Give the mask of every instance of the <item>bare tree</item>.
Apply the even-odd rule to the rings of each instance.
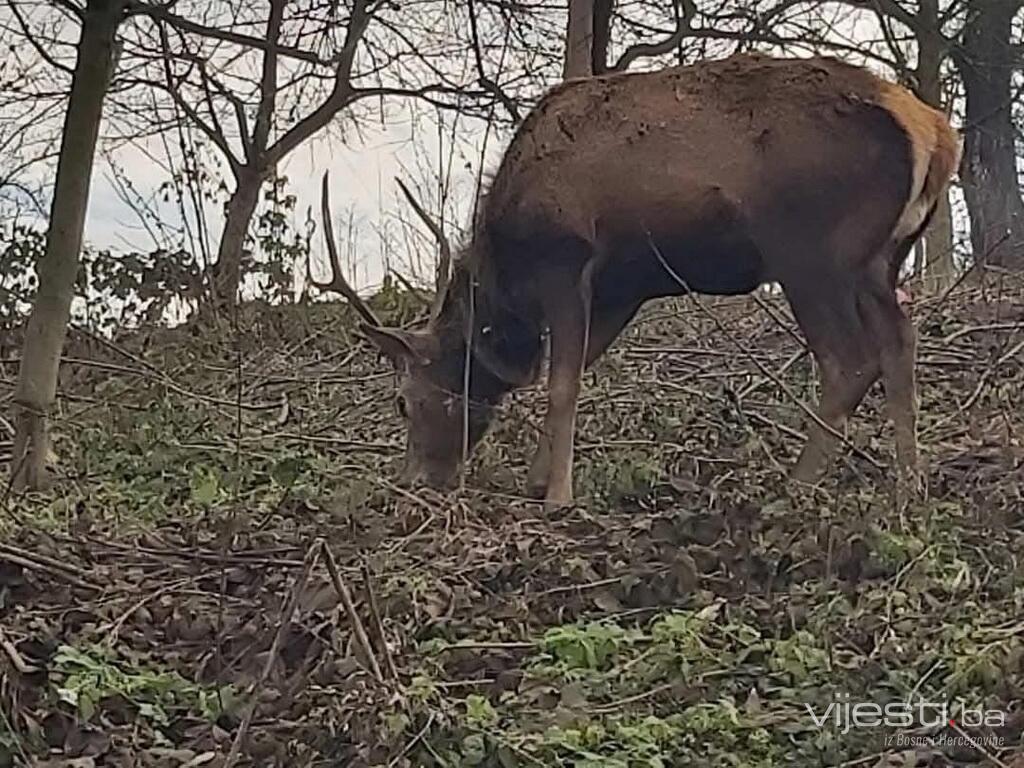
[[[587,76],[593,73],[592,49],[594,34],[594,0],[570,0],[568,8],[567,28],[565,40],[565,51],[563,71],[563,78],[568,79]]]
[[[372,10],[370,0],[356,0],[344,25],[345,33],[340,49],[327,61],[314,50],[300,48],[281,40],[288,0],[270,0],[262,37],[251,38],[211,25],[198,24],[163,7],[152,9],[148,15],[156,21],[165,80],[150,82],[170,94],[181,114],[204,133],[225,158],[235,185],[225,206],[225,220],[210,283],[215,303],[234,304],[242,277],[242,263],[249,226],[258,205],[263,184],[274,175],[282,159],[329,123],[337,112],[358,98],[351,81],[357,48],[369,22]],[[305,114],[283,130],[274,131],[280,124],[282,60],[287,58],[313,67],[319,77],[328,69],[330,88],[318,101],[305,106]],[[233,90],[225,81],[228,73],[215,71],[216,52],[202,49],[206,43],[237,45],[240,50],[228,55],[228,61],[255,50],[261,59],[254,106],[244,89]],[[235,125],[226,128],[215,100],[226,102]],[[310,71],[292,74],[305,80],[311,76]]]
[[[1012,111],[1013,104],[1021,95],[1019,87],[1014,93],[1013,74],[1024,66],[1020,40],[1015,46],[1011,38],[1013,19],[1024,6],[1023,0],[972,0],[968,5],[968,15],[960,47],[955,50],[954,59],[961,76],[965,95],[965,149],[961,169],[971,222],[971,239],[975,258],[988,264],[1018,270],[1024,269],[1024,209],[1018,173],[1018,157]]]
[[[59,362],[69,319],[75,279],[77,274],[91,179],[104,102],[117,60],[115,36],[125,16],[126,0],[87,0],[84,9],[70,5],[81,20],[81,31],[64,125],[44,257],[38,265],[38,289],[25,334],[24,346],[14,398],[16,433],[12,463],[13,479],[17,487],[42,488],[48,483],[47,461],[51,453],[48,417],[55,399]]]
[[[614,9],[614,0],[569,0],[562,77],[567,79],[604,73],[608,68],[607,55],[610,43],[611,26]]]
[[[211,281],[217,303],[234,304],[243,276],[243,256],[248,232],[264,183],[275,176],[280,163],[302,144],[329,126],[341,112],[350,120],[356,117],[351,108],[357,103],[389,97],[415,97],[452,109],[471,110],[473,105],[508,99],[498,84],[487,82],[472,86],[458,80],[449,61],[451,41],[429,26],[443,10],[437,0],[426,0],[399,6],[375,0],[355,0],[350,4],[328,3],[314,6],[271,0],[265,13],[240,0],[229,15],[221,8],[200,21],[182,11],[173,14],[168,6],[151,7],[143,11],[155,22],[159,56],[151,65],[161,69],[160,76],[148,75],[143,81],[166,92],[178,114],[199,128],[226,162],[233,184],[225,209],[225,222]],[[141,50],[153,45],[144,37],[137,44]],[[260,36],[243,31],[259,24]],[[347,6],[348,16],[337,16]]]

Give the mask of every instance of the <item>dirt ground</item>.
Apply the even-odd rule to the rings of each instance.
[[[0,766],[587,766],[1024,766],[1024,412],[1024,293],[1019,285],[992,285],[917,303],[922,448],[927,464],[928,498],[905,499],[891,469],[891,435],[878,390],[857,411],[839,459],[818,489],[795,491],[784,481],[806,423],[797,401],[815,402],[815,374],[784,303],[774,298],[652,303],[586,379],[578,431],[577,507],[552,515],[519,495],[542,411],[539,387],[514,395],[470,468],[462,490],[448,495],[397,487],[389,478],[401,450],[391,371],[355,334],[348,311],[341,305],[247,306],[236,326],[141,330],[110,342],[77,334],[69,346],[56,427],[60,482],[46,495],[5,494],[0,528]],[[851,705],[901,703],[915,707],[913,721],[849,725]],[[15,372],[2,370],[8,393]]]

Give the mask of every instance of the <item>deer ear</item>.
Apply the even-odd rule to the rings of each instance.
[[[360,329],[380,352],[396,363],[404,361],[411,362],[421,365],[428,365],[433,358],[433,345],[428,334],[389,328],[377,327],[365,324],[360,324]]]

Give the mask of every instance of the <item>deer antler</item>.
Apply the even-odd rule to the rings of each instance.
[[[326,282],[319,282],[310,275],[310,281],[317,288],[323,291],[336,291],[341,294],[358,313],[369,326],[380,327],[381,322],[369,307],[358,295],[345,278],[342,271],[335,241],[329,199],[329,175],[326,171],[323,176],[321,208],[324,233],[331,270],[331,279]]]
[[[440,253],[440,258],[437,268],[435,281],[436,301],[440,301],[449,281],[452,262],[452,250],[451,245],[440,224],[430,216],[401,179],[396,177],[395,180],[407,201],[438,242]]]

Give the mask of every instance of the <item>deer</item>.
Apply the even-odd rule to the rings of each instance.
[[[898,282],[901,267],[930,220],[960,161],[961,139],[945,117],[906,89],[855,65],[831,57],[789,58],[744,54],[651,72],[616,73],[565,81],[547,93],[519,126],[478,203],[468,240],[425,328],[399,329],[365,321],[360,330],[397,370],[396,405],[406,427],[404,482],[450,487],[483,437],[507,393],[534,384],[548,358],[547,411],[527,476],[528,492],[553,510],[573,503],[574,431],[582,374],[599,359],[647,301],[668,296],[740,296],[771,283],[780,286],[817,365],[822,392],[803,448],[789,474],[797,483],[815,483],[827,466],[841,429],[875,381],[882,380],[900,474],[920,488],[915,371],[916,335]]]

